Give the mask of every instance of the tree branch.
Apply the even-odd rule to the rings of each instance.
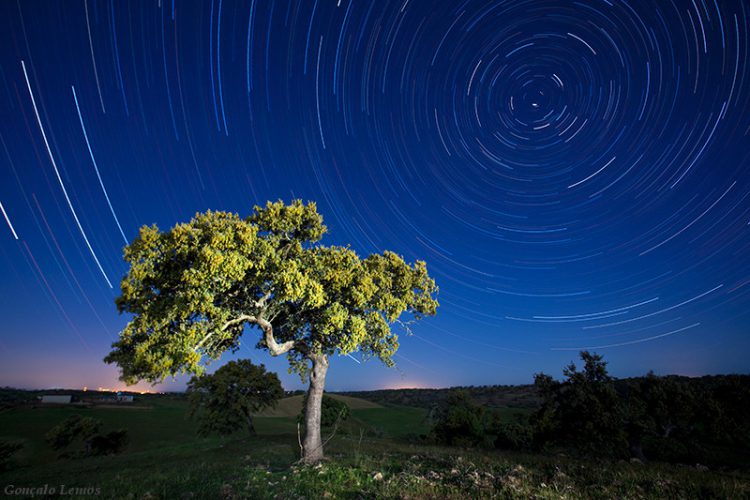
[[[296,341],[292,339],[281,344],[277,343],[273,335],[273,328],[271,323],[259,316],[254,322],[260,326],[264,333],[264,340],[272,356],[278,356],[287,352],[295,347]]]
[[[272,324],[261,316],[246,315],[242,315],[225,323],[221,329],[223,331],[232,326],[246,322],[257,324],[263,331],[264,335],[264,340],[272,356],[278,356],[287,352],[295,347],[296,341],[292,339],[281,344],[277,343],[273,335],[273,328]]]
[[[266,305],[267,302],[271,295],[272,295],[273,291],[271,288],[266,294],[257,301],[254,302],[255,307],[256,307],[262,310],[265,309]]]

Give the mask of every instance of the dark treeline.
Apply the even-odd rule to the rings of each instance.
[[[444,405],[451,393],[457,390],[465,391],[475,402],[487,407],[520,408],[535,408],[539,406],[540,400],[533,385],[488,385],[484,386],[461,386],[437,389],[391,389],[371,391],[361,391],[337,392],[340,394],[369,400],[380,404],[410,406],[431,409],[436,406]]]
[[[435,407],[431,439],[445,444],[568,453],[643,461],[647,460],[724,465],[750,465],[750,375],[722,375],[694,378],[648,374],[643,377],[619,379],[611,377],[601,356],[583,351],[580,355],[584,365],[580,368],[573,363],[564,368],[562,381],[545,374],[536,374],[533,389],[539,402],[533,411],[513,415],[512,420],[475,400],[469,391],[459,390],[449,391],[443,403]]]

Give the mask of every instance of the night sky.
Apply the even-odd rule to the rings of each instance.
[[[324,243],[349,244],[361,255],[391,249],[410,260],[423,259],[440,287],[438,316],[418,323],[411,337],[402,336],[396,370],[346,357],[334,358],[327,388],[334,390],[531,382],[534,372],[557,374],[584,347],[604,354],[615,376],[641,375],[647,371],[693,375],[750,371],[750,4],[742,0],[672,0],[346,1],[25,1],[0,3],[0,384],[22,387],[120,387],[116,368],[101,361],[128,318],[117,314],[114,303],[125,268],[121,250],[142,225],[156,223],[164,230],[209,208],[249,215],[254,204],[298,198],[316,201],[330,231]],[[258,330],[249,330],[238,354],[278,371],[287,389],[303,387],[297,376],[286,374],[286,362],[254,349]],[[161,387],[182,388],[184,378]]]

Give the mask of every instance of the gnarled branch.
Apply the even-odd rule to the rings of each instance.
[[[277,343],[274,337],[272,324],[261,316],[247,315],[242,315],[225,323],[221,329],[223,331],[232,326],[246,322],[257,324],[263,330],[264,336],[264,341],[272,356],[278,356],[287,352],[295,347],[296,341],[292,340],[287,341],[281,344]]]

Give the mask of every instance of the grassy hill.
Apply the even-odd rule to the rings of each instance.
[[[430,408],[444,403],[452,390],[459,389],[466,391],[474,401],[485,406],[493,408],[507,408],[530,409],[537,407],[539,403],[539,399],[533,386],[529,385],[509,386],[505,385],[493,385],[491,386],[480,386],[419,389],[415,388],[344,392],[339,394],[365,399],[384,405],[392,404],[397,405]]]
[[[276,407],[263,410],[257,416],[268,417],[282,417],[295,418],[301,413],[304,397],[304,395],[296,395],[281,399]],[[325,394],[347,404],[351,410],[382,408],[382,406],[374,402],[359,398],[332,393]]]

